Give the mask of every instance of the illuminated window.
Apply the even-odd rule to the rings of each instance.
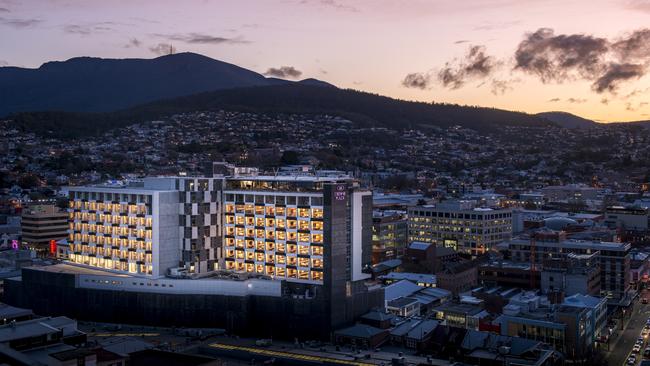
[[[276,234],[277,239],[280,240],[286,240],[286,232],[284,231],[277,231]]]
[[[264,273],[264,265],[260,264],[259,264],[255,266],[256,268],[256,272],[259,273]]]
[[[298,208],[298,216],[304,218],[308,218],[309,216],[309,209],[304,208],[300,208],[299,210]]]
[[[323,261],[321,259],[313,258],[312,261],[312,267],[315,268],[322,268],[323,266]]]
[[[319,208],[313,208],[312,211],[312,218],[322,218],[323,216],[323,210]]]
[[[311,222],[312,230],[323,230],[323,223],[320,221],[313,221]]]
[[[275,225],[275,220],[272,218],[267,218],[265,221],[265,226],[270,227],[274,227]]]
[[[255,244],[254,240],[250,239],[246,239],[248,240],[245,240],[246,248],[249,249],[253,249],[255,248]]]
[[[239,259],[244,259],[245,255],[243,250],[236,250],[236,258]]]
[[[246,272],[253,273],[255,268],[254,269],[254,265],[250,263],[247,263],[246,266]]]
[[[285,268],[279,267],[277,267],[276,270],[276,277],[286,277],[286,273]]]
[[[298,270],[289,268],[288,270],[287,268],[287,277],[292,278],[297,278],[297,271]]]
[[[255,258],[257,262],[264,262],[265,258],[265,255],[263,253],[259,253],[259,252],[255,254]]]
[[[256,241],[256,249],[259,251],[264,251],[265,249],[265,242],[263,240],[260,240]]]
[[[298,241],[301,242],[309,242],[310,240],[310,235],[306,233],[298,233]]]
[[[265,210],[265,214],[271,216],[273,216],[275,214],[275,210],[274,206],[266,206]]]
[[[288,253],[295,254],[297,250],[297,245],[293,244],[289,244],[288,243],[287,248]]]
[[[275,231],[273,230],[266,230],[266,239],[275,239]]]
[[[296,217],[297,211],[297,209],[295,208],[290,207],[286,208],[286,216],[289,217]]]
[[[277,219],[276,222],[276,227],[279,228],[284,228],[286,227],[285,223],[286,223],[285,219]]]
[[[265,226],[265,219],[260,217],[259,217],[255,219],[255,226],[261,227]]]
[[[281,243],[276,243],[276,252],[279,252],[284,253],[285,251],[285,244]]]
[[[296,241],[297,236],[296,232],[287,232],[287,240],[292,241]]]
[[[316,280],[321,281],[323,280],[323,272],[319,271],[311,271],[311,276],[312,280]]]
[[[258,215],[264,215],[264,206],[255,206],[255,214]]]
[[[285,209],[286,208],[279,206],[275,208],[275,215],[278,216],[285,216]]]
[[[286,262],[286,257],[283,255],[276,255],[275,258],[277,263],[280,264],[285,264]]]
[[[267,266],[265,267],[266,269],[266,274],[272,276],[275,274],[275,267],[273,266]]]
[[[309,267],[309,259],[307,258],[299,258],[298,261],[298,265],[301,267]]]
[[[321,234],[312,234],[312,242],[317,243],[322,243],[323,241],[323,235]]]
[[[307,246],[301,245],[299,246],[298,247],[298,253],[301,255],[309,255],[309,247]]]
[[[317,246],[313,246],[311,247],[312,251],[312,255],[322,256],[323,254],[323,247]]]
[[[298,278],[304,280],[309,280],[309,271],[307,270],[299,270],[298,273]]]
[[[309,230],[310,227],[309,222],[310,221],[300,220],[298,222],[298,229],[301,230]]]
[[[287,259],[287,265],[294,266],[296,266],[297,262],[297,258],[295,257],[288,256]]]

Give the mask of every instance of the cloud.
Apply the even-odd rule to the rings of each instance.
[[[149,47],[149,50],[153,53],[159,55],[165,55],[172,54],[176,52],[176,50],[173,46],[173,45],[166,43],[158,43],[157,45]]]
[[[41,24],[44,20],[33,18],[24,19],[10,18],[12,19],[0,17],[0,24],[18,29],[31,28]]]
[[[605,98],[601,98],[600,103],[606,105],[610,104],[609,103],[609,99]]]
[[[271,67],[263,74],[265,75],[280,78],[299,78],[303,73],[292,66],[282,66],[278,68]]]
[[[154,36],[164,38],[170,41],[177,41],[184,42],[190,44],[246,44],[250,42],[237,37],[233,38],[209,35],[200,33],[189,33],[187,34],[172,34],[168,35],[162,34],[154,34]]]
[[[0,7],[0,13],[4,13],[2,12],[9,13],[10,11],[10,10],[6,8]]]
[[[401,84],[405,87],[410,88],[422,89],[423,90],[429,88],[431,82],[431,78],[429,74],[425,73],[421,73],[415,72],[417,73],[410,73],[406,75]]]
[[[493,30],[504,29],[521,24],[521,21],[517,20],[518,21],[496,22],[485,22],[484,24],[474,27],[473,30],[478,31],[488,31]]]
[[[98,33],[106,32],[112,30],[112,28],[108,26],[109,22],[104,23],[88,24],[70,24],[62,26],[63,31],[70,34],[74,34],[86,36],[91,34]]]
[[[470,46],[466,55],[462,60],[455,62],[447,62],[444,67],[438,72],[437,77],[443,86],[453,89],[457,89],[463,86],[468,80],[485,78],[491,74],[500,64],[491,56],[486,55],[484,46]]]
[[[579,98],[575,98],[571,97],[566,100],[568,103],[575,104],[581,104],[587,102],[587,99]]]
[[[506,80],[492,79],[490,82],[490,90],[492,94],[497,95],[502,95],[506,93],[508,91],[513,90],[512,84],[519,81],[520,80]]]
[[[650,1],[648,0],[631,0],[626,4],[626,8],[633,10],[650,13]]]
[[[128,42],[124,47],[127,48],[139,48],[142,44],[142,42],[136,38],[131,38]]]
[[[345,4],[341,1],[331,0],[302,0],[299,4],[308,5],[317,5],[330,8],[337,10],[352,12],[359,12],[359,9],[351,5]]]
[[[561,101],[561,99],[556,97],[556,98],[549,99],[547,102],[557,102]]]
[[[646,68],[644,65],[636,64],[627,64],[610,63],[604,73],[592,84],[592,89],[599,93],[607,91],[611,93],[615,92],[621,82],[642,77],[646,73]]]
[[[538,76],[545,83],[552,81],[561,82],[578,77],[587,78],[596,73],[600,72],[604,56],[608,51],[608,43],[606,39],[581,34],[565,35],[555,35],[553,30],[549,28],[541,28],[534,32],[526,34],[525,39],[519,44],[515,53],[515,69]]]
[[[646,60],[650,55],[650,29],[645,28],[633,32],[626,37],[620,39],[612,44],[612,48],[618,55],[622,61],[631,61]]]

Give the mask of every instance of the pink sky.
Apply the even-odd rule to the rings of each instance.
[[[526,35],[541,28],[551,28],[554,35],[582,35],[605,39],[612,44],[650,25],[650,0],[590,1],[444,0],[233,0],[112,0],[0,0],[0,64],[33,67],[50,60],[63,60],[78,56],[151,58],[157,55],[152,51],[159,43],[172,44],[179,51],[196,52],[262,73],[272,67],[291,66],[302,72],[300,78],[313,77],[347,88],[352,88],[404,99],[488,106],[530,112],[562,110],[600,121],[620,121],[650,119],[650,77],[645,73],[650,61],[645,53],[635,59],[643,73],[616,84],[614,90],[594,91],[595,80],[604,73],[591,75],[580,70],[552,80],[542,81],[538,75],[515,68],[515,52]],[[445,87],[437,77],[447,62],[453,71],[462,66],[470,46],[481,46],[494,65],[488,75],[469,75],[458,88]],[[401,83],[409,73],[419,73],[430,78],[424,89],[406,87]],[[603,65],[613,63],[614,51],[603,55]],[[502,86],[496,93],[492,90],[495,83]]]

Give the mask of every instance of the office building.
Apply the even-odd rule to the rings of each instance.
[[[36,251],[40,254],[46,254],[55,251],[56,247],[52,245],[52,241],[55,242],[68,236],[68,216],[67,212],[53,205],[34,205],[23,210],[21,221],[22,242],[28,247]]]
[[[471,254],[476,256],[487,252],[494,246],[512,237],[512,214],[510,209],[490,208],[475,207],[474,201],[450,201],[435,205],[417,206],[409,208],[408,212],[409,224],[409,241],[418,241],[428,243],[433,243],[439,246],[450,247],[457,251]]]
[[[588,255],[595,254],[594,261],[600,265],[600,296],[619,301],[624,305],[629,302],[630,278],[630,255],[631,245],[627,243],[574,240],[566,239],[566,235],[562,232],[542,231],[529,238],[512,239],[507,245],[512,259],[519,262],[532,263],[541,268],[543,261],[552,258],[567,258],[570,254],[581,255]]]
[[[376,211],[373,212],[373,230],[372,234],[373,256],[373,263],[378,263],[383,261],[402,257],[405,253],[408,240],[408,222],[405,211]]]

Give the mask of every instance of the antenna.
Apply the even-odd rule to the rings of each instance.
[[[174,53],[173,46],[170,42],[169,49],[169,55],[172,55]]]

